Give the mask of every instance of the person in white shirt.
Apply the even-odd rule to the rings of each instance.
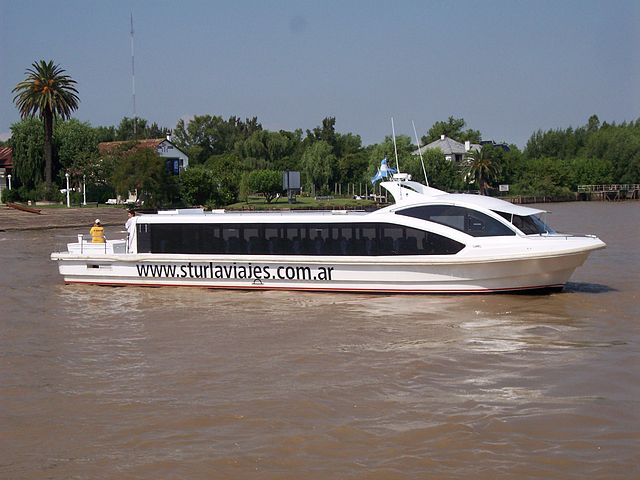
[[[131,253],[134,242],[135,234],[135,227],[136,223],[135,218],[136,214],[134,210],[128,210],[128,218],[125,224],[125,227],[127,231],[127,251]]]

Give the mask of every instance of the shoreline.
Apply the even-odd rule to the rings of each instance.
[[[88,232],[97,217],[105,227],[122,227],[117,230],[122,230],[127,219],[127,210],[122,208],[99,207],[47,208],[41,208],[37,205],[32,208],[40,208],[40,214],[31,213],[19,210],[0,204],[0,232],[38,230],[65,228],[82,228]]]
[[[100,207],[92,206],[65,208],[40,208],[40,215],[19,210],[0,204],[0,232],[38,230],[72,228],[81,228],[88,232],[97,217],[105,227],[118,227],[119,231],[123,229],[127,219],[127,210],[120,207]],[[547,197],[546,201],[537,197],[538,203],[570,203],[575,202],[584,203],[580,200],[574,200],[557,202],[552,201]],[[601,200],[593,203],[603,203]],[[33,208],[39,208],[36,204]],[[620,201],[615,201],[614,203],[620,203]]]

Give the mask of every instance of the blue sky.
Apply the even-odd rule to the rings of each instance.
[[[135,72],[137,115],[172,129],[180,118],[206,114],[257,118],[267,130],[312,129],[326,116],[336,116],[336,130],[360,134],[365,144],[378,143],[391,133],[390,117],[394,118],[397,133],[412,134],[411,120],[422,135],[435,122],[452,116],[465,118],[468,128],[480,130],[484,138],[524,145],[534,130],[584,125],[590,115],[597,114],[601,121],[618,122],[640,118],[640,2],[636,0],[438,1],[431,0],[363,1],[339,0],[195,1],[0,0],[0,138],[6,138],[11,124],[19,119],[11,91],[34,60],[52,59],[77,80],[81,103],[75,117],[94,125],[117,125],[123,117],[133,115],[129,22],[133,12],[135,33]]]

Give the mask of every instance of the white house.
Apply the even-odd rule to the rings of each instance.
[[[186,153],[179,149],[176,145],[172,143],[170,136],[166,138],[154,139],[146,139],[135,141],[126,141],[102,142],[97,146],[101,155],[106,155],[120,151],[120,149],[137,150],[147,148],[154,149],[160,157],[164,158],[166,171],[171,175],[178,175],[188,168],[189,161]],[[128,198],[126,200],[119,197],[116,199],[111,199],[106,203],[135,203],[138,199],[138,191],[129,192]]]
[[[159,156],[165,158],[165,163],[167,172],[173,175],[178,175],[187,168],[189,163],[188,156],[174,144],[173,144],[169,135],[167,138],[138,140],[133,144],[132,149],[150,148],[155,150]],[[98,145],[99,151],[102,155],[112,153],[121,147],[133,142],[127,141],[117,141],[115,142],[103,142]]]
[[[441,134],[441,138],[430,143],[413,152],[413,155],[418,155],[430,149],[440,149],[444,154],[446,160],[461,163],[467,154],[472,151],[478,151],[482,148],[481,145],[475,144],[471,144],[468,140],[463,144]]]

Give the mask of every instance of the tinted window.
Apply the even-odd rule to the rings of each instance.
[[[395,212],[398,214],[420,219],[444,225],[458,230],[475,237],[492,236],[504,236],[515,235],[515,232],[508,227],[497,220],[483,213],[466,208],[457,206],[445,205],[429,205],[408,208]]]
[[[535,215],[525,216],[521,216],[498,211],[496,212],[515,226],[525,234],[534,234],[555,233],[555,231],[544,223],[540,218]]]
[[[249,226],[241,224],[139,224],[138,237],[138,252],[189,254],[309,255],[328,256],[431,255],[448,255],[455,254],[464,248],[463,244],[437,234],[399,225],[379,223],[337,225],[333,224],[322,224],[308,225],[300,224],[280,226],[254,224]]]

